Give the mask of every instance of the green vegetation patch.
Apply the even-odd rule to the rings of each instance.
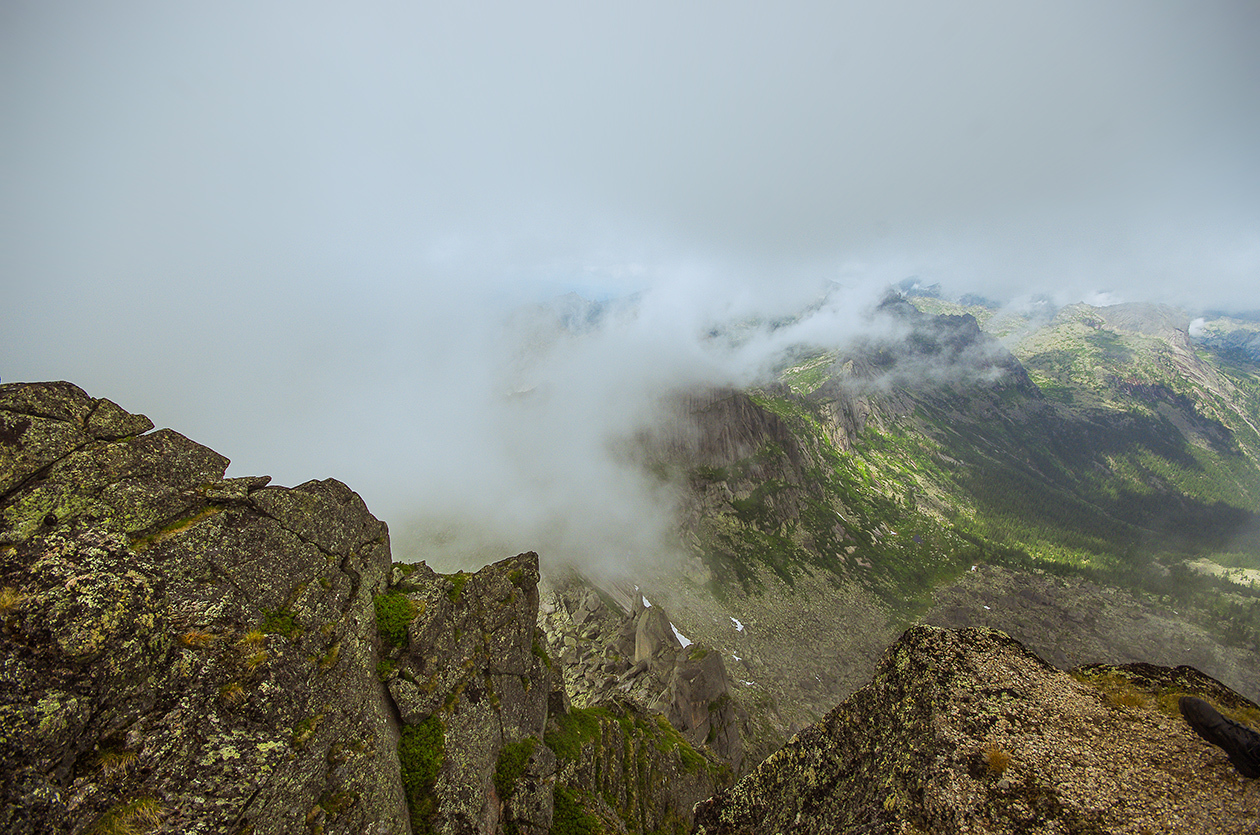
[[[529,759],[538,741],[534,736],[504,744],[498,758],[494,778],[494,784],[500,800],[506,800],[513,792],[517,782],[524,773]]]
[[[428,835],[433,832],[433,818],[437,811],[437,798],[434,789],[438,775],[445,760],[444,727],[439,717],[434,715],[415,725],[404,725],[398,748],[403,787],[410,812],[413,832],[417,835]]]
[[[349,791],[339,791],[335,792],[329,791],[320,796],[318,804],[330,818],[335,818],[355,806],[359,799],[358,793]]]
[[[132,549],[141,552],[165,540],[180,534],[202,521],[223,512],[224,508],[217,506],[209,506],[192,515],[168,524],[152,534],[132,540]],[[65,519],[65,515],[63,511],[60,515]]]
[[[408,626],[418,613],[416,605],[403,594],[396,592],[375,595],[373,599],[378,633],[384,641],[395,646],[404,647],[408,645]]]
[[[1260,726],[1260,711],[1248,706],[1234,707],[1220,704],[1205,693],[1191,692],[1172,683],[1156,687],[1142,686],[1127,677],[1122,670],[1112,670],[1086,667],[1072,671],[1072,678],[1098,689],[1110,705],[1118,709],[1127,708],[1139,708],[1153,710],[1175,718],[1180,717],[1179,700],[1182,695],[1195,695],[1206,699],[1221,713],[1231,719],[1253,727]]]
[[[780,374],[780,378],[790,389],[794,394],[801,395],[811,394],[830,378],[837,356],[836,352],[826,352],[786,369]]]
[[[544,737],[544,743],[561,759],[575,761],[580,758],[583,745],[596,739],[601,733],[601,717],[611,717],[605,708],[572,708],[566,713],[554,716],[554,726],[548,729]]]
[[[676,752],[679,756],[684,771],[691,774],[698,773],[703,770],[715,771],[715,766],[692,746],[669,722],[665,717],[659,715],[656,719],[656,730],[652,734],[654,746],[662,753]]]
[[[531,651],[532,655],[542,661],[549,670],[552,669],[552,661],[542,645],[536,634],[532,644]]]
[[[453,603],[458,603],[464,587],[472,575],[461,571],[447,576],[453,586],[447,592],[449,600]]]
[[[279,634],[294,641],[303,631],[296,621],[292,612],[284,608],[275,610],[264,610],[262,623],[260,629],[263,633],[274,634]]]
[[[603,831],[596,818],[587,812],[580,798],[580,792],[562,785],[555,785],[553,822],[549,835],[600,835]]]
[[[296,749],[302,749],[314,734],[323,718],[324,714],[317,714],[319,715],[309,716],[298,722],[294,728],[291,737],[291,746]]]
[[[89,835],[138,835],[152,831],[161,825],[162,806],[153,798],[140,798],[117,804],[105,812],[87,831]]]

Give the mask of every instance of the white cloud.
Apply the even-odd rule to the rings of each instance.
[[[1118,298],[1260,309],[1260,14],[1253,5],[927,3],[643,3],[617,8],[574,3],[340,4],[267,0],[192,6],[140,0],[70,6],[14,0],[0,11],[0,270],[7,321],[0,331],[0,377],[71,380],[230,455],[234,472],[270,472],[281,484],[337,475],[399,529],[412,514],[459,511],[494,532],[517,530],[522,547],[645,549],[665,530],[670,499],[607,452],[643,422],[669,387],[748,381],[790,338],[823,342],[862,331],[862,313],[884,285],[912,275],[1001,298],[1047,293],[1074,302],[1104,286]],[[575,288],[591,298],[641,294],[638,315],[526,357],[509,312]],[[699,337],[714,325],[797,310],[831,280],[842,288],[831,304],[791,328],[755,334],[725,351]]]

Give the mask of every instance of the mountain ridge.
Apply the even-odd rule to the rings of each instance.
[[[1116,802],[1149,795],[1113,791],[1103,765],[1138,756],[1140,775],[1175,772],[1180,782],[1153,807],[1182,818],[1170,831],[1204,831],[1201,821],[1254,821],[1258,791],[1163,709],[1177,692],[1198,693],[1251,722],[1260,719],[1256,705],[1196,670],[1145,665],[1080,669],[1073,678],[1040,660],[1013,638],[990,629],[914,627],[886,649],[868,681],[816,726],[798,709],[796,739],[757,765],[778,728],[759,726],[753,711],[781,709],[726,670],[727,649],[702,639],[683,647],[675,624],[683,615],[664,597],[606,595],[577,584],[540,592],[539,556],[524,552],[471,573],[436,574],[423,563],[391,563],[388,530],[347,486],[333,480],[276,488],[266,476],[224,479],[227,458],[66,383],[0,385],[0,677],[0,831],[67,833],[403,833],[579,835],[761,831],[770,824],[825,832],[850,823],[877,832],[945,831],[982,819],[993,831],[1026,831],[1042,818],[1096,831],[1127,831],[1142,820]],[[831,595],[840,588],[814,570],[790,572],[796,593]],[[767,623],[730,617],[729,630],[747,639]],[[801,447],[798,472],[809,478],[818,451]],[[827,775],[840,755],[860,784]],[[823,665],[846,661],[820,642],[813,649]],[[759,577],[768,588],[788,582],[765,566]],[[733,601],[775,598],[753,588]],[[1073,741],[1083,727],[1096,729],[1087,746]],[[724,442],[714,448],[723,455],[748,451]],[[891,528],[862,546],[897,538]],[[773,785],[773,800],[748,802]],[[925,767],[900,768],[904,754]],[[1177,769],[1197,769],[1194,784]]]

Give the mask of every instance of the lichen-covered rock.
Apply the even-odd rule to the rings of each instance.
[[[146,434],[152,423],[66,383],[0,385],[0,832],[361,833],[406,831],[406,816],[388,705],[376,674],[372,596],[383,589],[390,563],[387,531],[353,492],[336,481],[310,482],[294,489],[266,487],[267,477],[224,480],[227,459],[167,429]]]
[[[7,833],[414,833],[547,835],[559,813],[561,832],[593,808],[611,831],[681,830],[690,824],[690,806],[722,784],[730,770],[708,754],[698,752],[662,718],[625,708],[609,719],[619,736],[615,748],[567,748],[559,731],[578,721],[539,629],[538,556],[524,553],[472,573],[436,574],[425,565],[391,565],[387,531],[350,489],[331,479],[290,489],[268,486],[268,477],[224,479],[228,459],[183,437],[65,383],[0,386],[0,832]],[[678,681],[692,734],[709,732],[701,707],[725,672],[698,667]],[[598,593],[589,590],[574,611],[588,629],[612,615]],[[662,677],[674,668],[677,642],[663,621],[671,651],[658,655]]]
[[[1142,666],[1085,668],[1074,675],[1052,668],[1002,632],[971,628],[953,631],[917,625],[886,651],[871,682],[821,720],[803,731],[732,788],[697,806],[695,832],[704,835],[859,832],[868,833],[1119,833],[1123,832],[1236,833],[1260,828],[1260,783],[1239,777],[1222,752],[1197,737],[1177,714],[1176,701],[1181,692],[1201,695],[1254,724],[1260,719],[1260,708],[1194,669]]]
[[[690,830],[694,805],[732,782],[731,767],[711,752],[693,747],[662,715],[647,712],[627,700],[613,699],[588,708],[576,708],[551,718],[545,740],[558,759],[557,782],[586,814],[604,821],[605,830],[638,833],[682,833]],[[564,824],[557,819],[557,828],[565,832]]]
[[[410,804],[412,827],[419,833],[493,833],[512,830],[523,835],[545,835],[551,827],[555,757],[542,741],[554,689],[562,686],[539,642],[536,625],[538,610],[538,556],[531,552],[495,563],[475,573],[435,574],[424,564],[396,567],[393,586],[375,600],[381,639],[389,649],[381,673],[404,724],[404,735],[424,727],[423,744],[403,749],[402,770]]]
[[[541,625],[575,704],[582,708],[625,701],[649,712],[663,715],[692,747],[708,749],[740,775],[757,763],[748,759],[749,749],[761,751],[763,738],[732,690],[722,655],[703,645],[682,646],[663,607],[643,604],[644,597],[635,591],[626,609],[607,592],[600,592],[578,577],[568,577],[560,588],[550,589],[542,606]]]

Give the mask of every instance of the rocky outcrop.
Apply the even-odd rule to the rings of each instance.
[[[376,598],[377,621],[386,651],[379,670],[402,722],[401,768],[415,832],[476,833],[510,832],[545,835],[553,824],[552,780],[556,770],[555,755],[542,742],[550,708],[564,709],[563,692],[538,641],[535,625],[538,611],[538,556],[530,552],[489,566],[474,574],[438,575],[423,564],[395,566],[390,590]]]
[[[268,478],[223,479],[228,460],[168,429],[146,434],[152,423],[64,383],[0,387],[0,832],[402,832],[407,819],[397,770],[386,767],[397,747],[383,690],[376,681],[372,595],[383,590],[390,564],[387,532],[352,491],[336,481],[310,482],[294,489],[267,487]]]
[[[268,477],[224,479],[228,459],[65,383],[0,386],[0,833],[229,833],[233,835],[373,833],[544,835],[548,833],[682,831],[690,827],[692,805],[730,782],[730,768],[708,751],[698,750],[663,717],[626,703],[574,711],[539,628],[538,556],[528,552],[470,573],[436,574],[424,564],[391,565],[387,530],[348,487],[329,479],[290,489],[268,486]],[[700,731],[696,701],[713,688],[693,680],[686,715]],[[585,624],[604,604],[596,594],[574,611]]]
[[[1075,577],[981,565],[934,593],[933,607],[921,618],[923,623],[943,627],[981,626],[1000,630],[1019,640],[1032,651],[1061,670],[1099,662],[1118,663],[1145,662],[1170,666],[1189,665],[1208,674],[1250,699],[1260,698],[1260,656],[1244,648],[1224,645],[1204,628],[1178,616],[1172,607],[1149,598]]]
[[[557,663],[547,653],[545,632],[539,628],[538,556],[530,552],[486,567],[474,574],[437,575],[424,564],[395,566],[389,590],[376,598],[377,621],[386,650],[379,670],[402,722],[401,770],[415,833],[515,833],[522,835],[583,831],[583,821],[613,834],[689,830],[694,804],[730,783],[731,767],[717,755],[674,728],[666,718],[626,699],[610,698],[571,707],[561,668],[576,673],[590,645],[559,641],[557,648],[569,661]],[[591,635],[612,610],[595,591],[583,591],[570,602],[577,622]]]
[[[552,718],[545,741],[558,757],[557,785],[609,833],[683,833],[691,830],[694,805],[732,783],[730,766],[707,749],[694,747],[664,718],[623,699],[612,699],[587,708],[574,708]],[[556,832],[567,832],[562,807],[557,799]]]
[[[1235,833],[1260,827],[1260,784],[1239,777],[1222,751],[1202,742],[1177,714],[1176,701],[1181,692],[1203,696],[1237,717],[1257,724],[1260,708],[1190,667],[1164,668],[1147,665],[1084,668],[1074,675],[1055,669],[1000,632],[974,628],[953,631],[917,625],[909,630],[885,654],[872,681],[735,785],[696,808],[696,833],[933,833],[1132,832]]]
[[[693,747],[710,751],[739,775],[756,763],[747,761],[745,737],[754,733],[754,726],[733,692],[721,654],[699,644],[682,645],[664,608],[643,603],[643,596],[635,591],[628,608],[574,576],[546,595],[540,620],[546,641],[560,663],[560,669],[575,704],[584,707],[614,702],[636,706],[641,710],[662,714]],[[759,740],[752,747],[760,752]]]

